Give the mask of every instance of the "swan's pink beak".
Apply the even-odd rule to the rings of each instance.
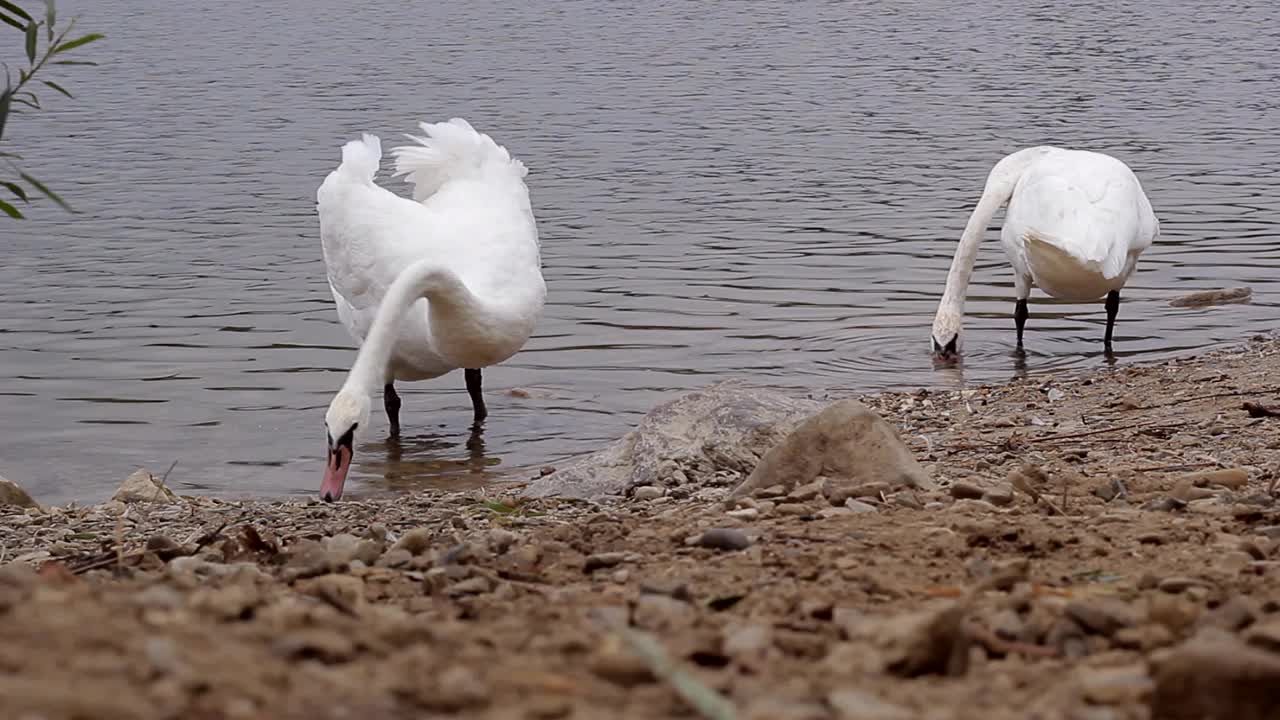
[[[352,450],[348,445],[340,445],[329,450],[320,491],[321,499],[327,502],[335,501],[341,498],[346,477],[348,473],[352,457]]]

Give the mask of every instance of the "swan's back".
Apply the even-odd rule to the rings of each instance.
[[[1083,263],[1096,264],[1107,278],[1116,278],[1132,269],[1132,261],[1151,244],[1158,231],[1158,222],[1138,179],[1126,164],[1103,153],[1055,148],[1042,155],[1027,167],[1018,181],[1006,212],[1006,227],[1013,235],[1051,244]]]

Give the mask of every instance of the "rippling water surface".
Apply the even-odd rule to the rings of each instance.
[[[135,0],[120,7],[66,0],[59,8],[110,39],[84,50],[105,66],[61,73],[78,100],[48,96],[49,112],[15,118],[5,140],[23,148],[30,168],[76,203],[78,217],[39,207],[31,221],[0,226],[0,471],[50,502],[101,499],[138,464],[160,471],[179,460],[169,481],[181,490],[231,496],[313,493],[320,480],[324,408],[354,356],[325,284],[314,207],[314,189],[338,160],[340,143],[367,129],[394,143],[419,120],[462,115],[509,147],[528,164],[550,293],[545,320],[524,353],[486,374],[491,419],[481,442],[467,442],[470,408],[461,373],[402,388],[406,437],[399,448],[386,448],[381,414],[358,457],[353,493],[364,494],[523,472],[614,439],[665,396],[731,375],[786,388],[829,386],[870,390],[955,383],[930,365],[927,333],[953,249],[992,163],[1023,145],[1057,143],[1113,152],[1136,169],[1165,231],[1126,290],[1118,328],[1118,363],[1149,361],[1236,340],[1274,326],[1280,263],[1279,24],[1269,3],[1148,2],[826,2],[791,0],[620,3],[574,0],[535,3],[294,0],[250,8],[185,0]],[[965,383],[999,381],[1014,376],[1011,274],[997,243],[997,221],[981,254],[968,308]],[[1027,372],[1098,367],[1103,306],[1054,303],[1036,293],[1028,329]],[[1195,288],[1252,285],[1253,303],[1203,309],[1171,309],[1166,299]]]

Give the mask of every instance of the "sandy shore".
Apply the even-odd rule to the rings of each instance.
[[[950,392],[887,393],[863,399],[893,425],[940,485],[938,491],[877,491],[834,508],[818,488],[763,491],[732,515],[708,492],[604,504],[520,497],[518,488],[359,502],[225,502],[197,497],[50,509],[0,508],[0,703],[4,717],[106,720],[144,718],[750,718],[754,720],[1049,719],[1280,717],[1280,464],[1280,373],[1280,341],[1256,338],[1244,347],[1188,360]]]

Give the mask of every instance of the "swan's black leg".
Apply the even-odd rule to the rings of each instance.
[[[1024,327],[1029,314],[1028,303],[1027,299],[1018,299],[1016,303],[1014,317],[1016,326],[1017,340],[1017,347],[1020,351],[1023,346],[1023,339]]]
[[[1104,346],[1106,351],[1110,352],[1112,348],[1112,342],[1114,325],[1120,304],[1120,294],[1118,290],[1114,290],[1109,292],[1106,298],[1105,305],[1107,316],[1107,321],[1104,339]]]
[[[398,436],[400,432],[399,413],[401,406],[401,401],[392,383],[388,382],[384,387],[384,406],[390,425],[390,434],[394,436]]]
[[[482,377],[480,369],[465,369],[464,373],[467,389],[473,404],[473,428],[479,428],[487,416],[487,411],[482,394]]]

